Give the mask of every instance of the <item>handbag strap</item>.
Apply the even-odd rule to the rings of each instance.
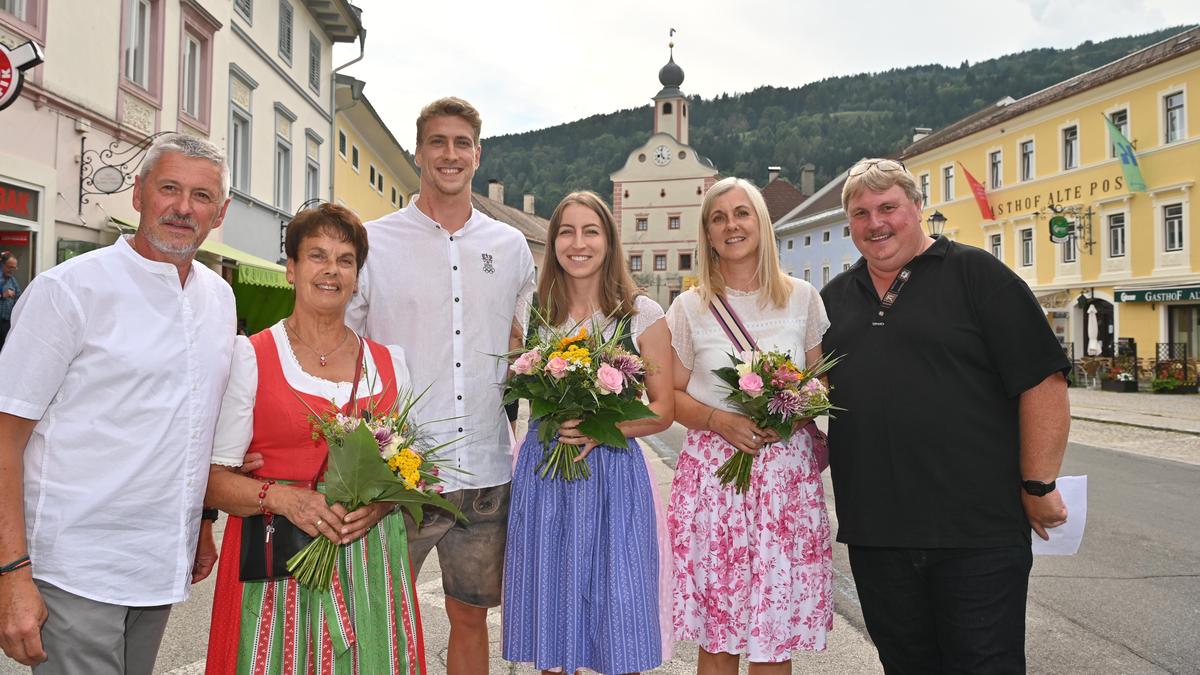
[[[738,353],[758,350],[757,344],[753,338],[748,332],[733,308],[727,303],[723,295],[715,294],[710,305],[710,310],[718,323]]]

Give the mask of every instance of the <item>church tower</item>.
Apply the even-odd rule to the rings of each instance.
[[[684,79],[684,70],[673,61],[673,42],[669,43],[670,54],[668,63],[659,70],[659,80],[663,87],[653,99],[655,106],[654,133],[664,132],[671,135],[682,145],[688,145],[688,106],[684,93],[679,89]]]
[[[674,62],[672,42],[669,60],[659,71],[660,91],[653,98],[653,128],[648,140],[630,152],[623,167],[610,175],[613,185],[613,209],[632,276],[642,289],[665,308],[678,295],[696,284],[698,228],[703,194],[718,178],[715,166],[688,144],[689,103],[680,88],[684,78],[683,69]]]

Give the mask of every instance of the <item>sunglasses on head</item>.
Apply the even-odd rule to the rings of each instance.
[[[886,159],[864,159],[852,167],[849,173],[849,177],[855,177],[863,174],[874,167],[878,167],[880,171],[888,172],[897,171],[903,171],[907,169],[902,162],[896,160]]]

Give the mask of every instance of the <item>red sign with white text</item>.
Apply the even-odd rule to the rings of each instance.
[[[11,49],[0,43],[0,111],[14,102],[22,87],[23,81],[23,72],[43,62],[43,53],[40,46],[31,41]]]

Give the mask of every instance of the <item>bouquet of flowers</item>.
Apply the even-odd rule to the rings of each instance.
[[[826,355],[806,369],[798,369],[789,354],[775,351],[759,352],[745,352],[742,356],[729,355],[733,365],[713,370],[728,391],[726,399],[734,408],[751,419],[759,428],[772,430],[785,439],[791,436],[798,421],[823,415],[831,415],[835,407],[830,403],[827,386],[820,378],[842,358]],[[736,490],[743,493],[748,489],[750,472],[753,456],[739,450],[716,471],[723,486],[733,482]]]
[[[440,465],[433,456],[459,439],[433,446],[428,437],[411,418],[412,408],[421,397],[401,393],[394,408],[387,411],[364,410],[357,416],[334,413],[312,415],[313,439],[324,437],[329,445],[328,465],[322,489],[329,504],[340,503],[350,512],[376,502],[389,502],[404,507],[419,524],[424,506],[440,507],[464,520],[463,513],[441,495]],[[339,546],[323,536],[318,536],[288,561],[287,568],[301,585],[314,590],[324,590],[329,587]]]
[[[622,448],[627,447],[626,437],[616,426],[619,422],[655,417],[654,413],[643,403],[645,365],[641,359],[621,346],[620,341],[627,328],[627,320],[620,320],[612,337],[606,340],[600,333],[590,334],[585,326],[572,336],[569,331],[540,331],[526,350],[506,354],[506,358],[516,357],[510,368],[513,373],[504,400],[506,404],[524,398],[530,401],[532,419],[540,422],[538,434],[544,445],[551,441],[562,422],[571,419],[583,419],[577,429],[602,444]],[[579,448],[556,441],[546,452],[537,468],[541,476],[571,480],[591,477],[587,462],[575,462]]]

